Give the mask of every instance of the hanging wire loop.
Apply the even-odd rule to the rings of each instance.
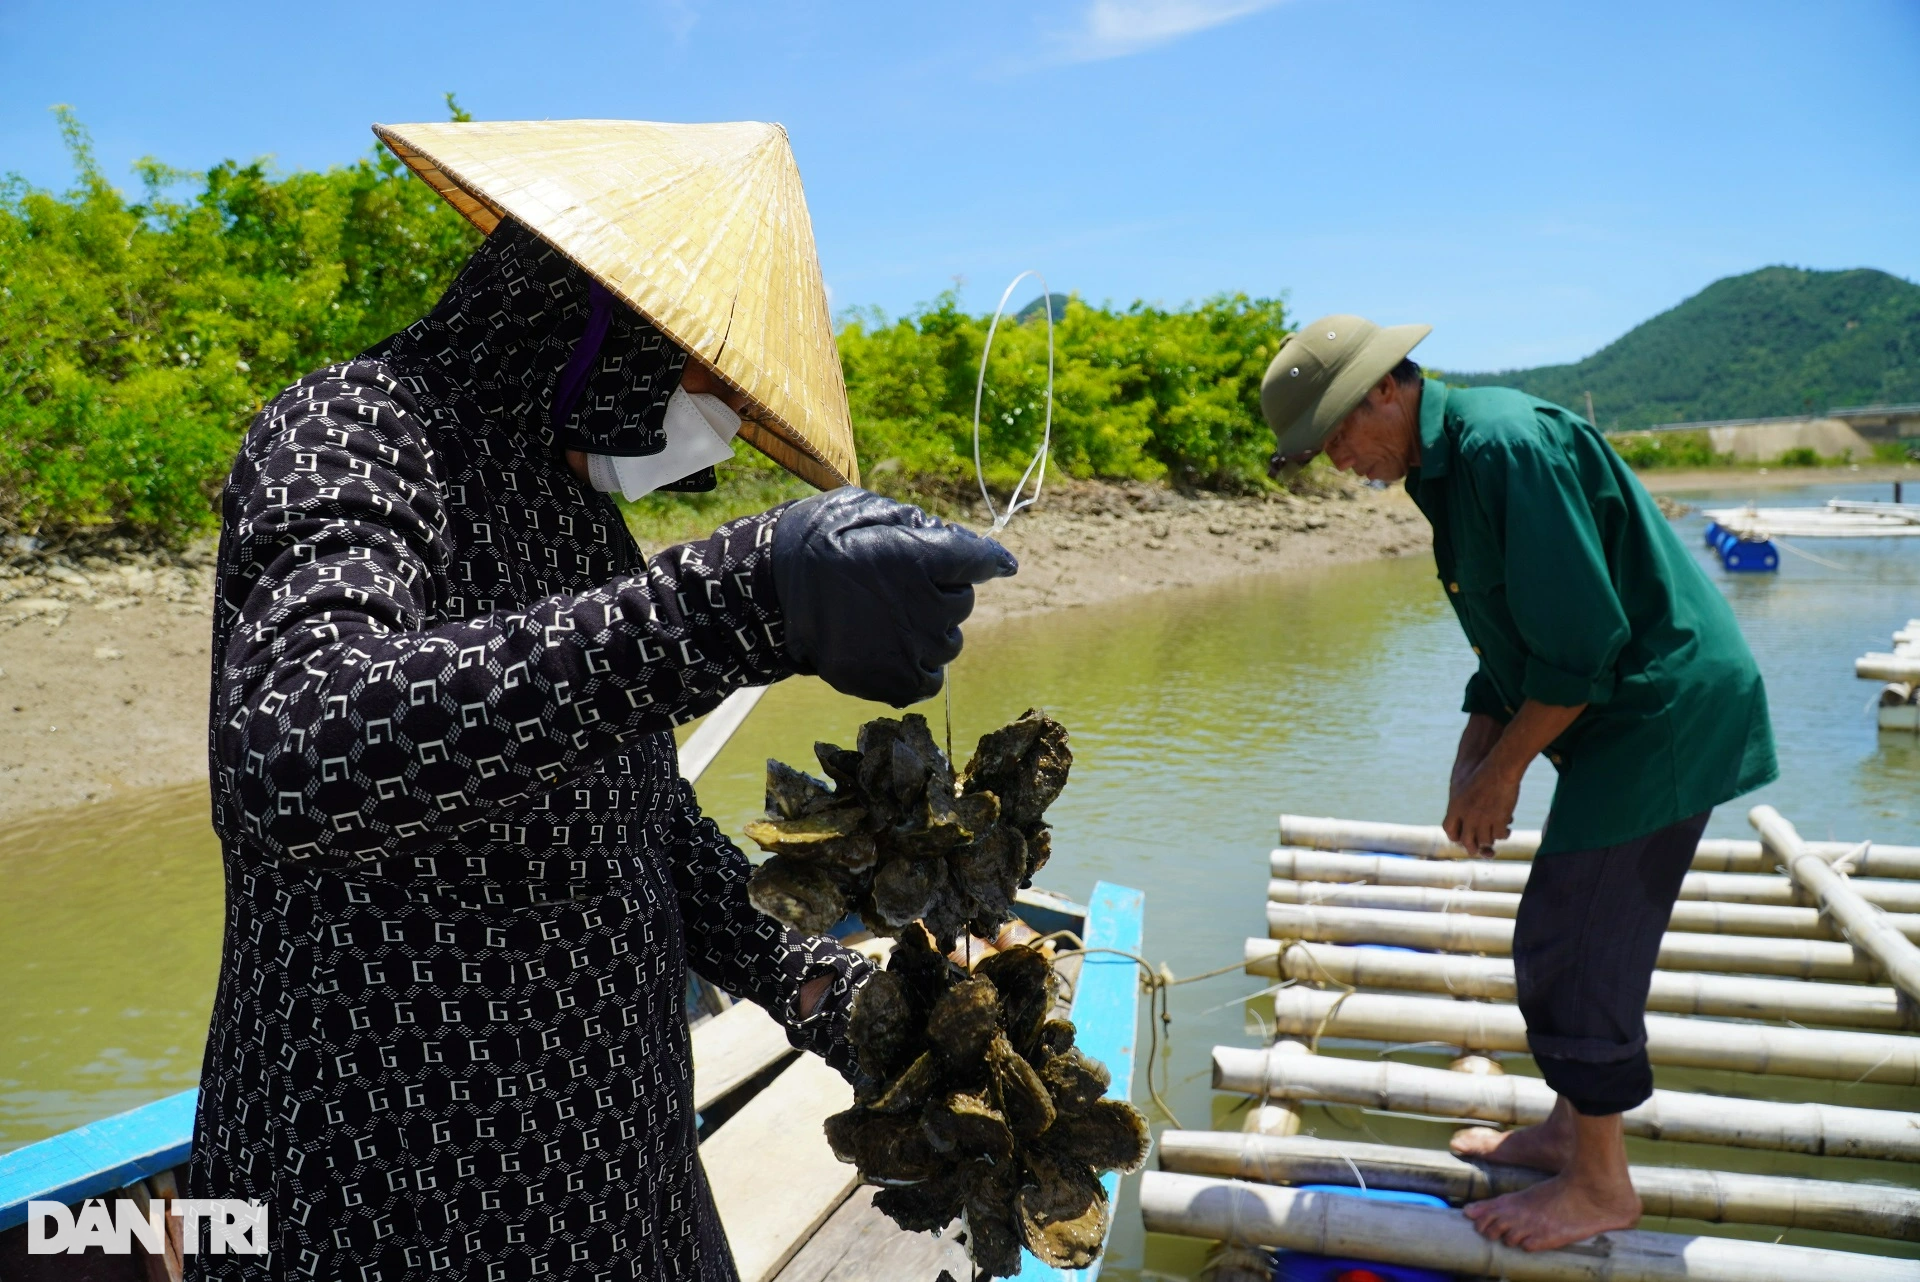
[[[974,460],[979,487],[992,523],[993,534],[1004,530],[1016,512],[1032,505],[1039,497],[1050,450],[1051,421],[1053,416],[1055,363],[1052,295],[1044,276],[1039,271],[1027,270],[1015,277],[1006,288],[990,323],[983,347],[977,381],[972,427]],[[1015,289],[1028,277],[1034,277],[1041,285],[1047,336],[1047,380],[1045,413],[1042,442],[1011,493],[1004,513],[997,510],[986,483],[982,458],[980,427],[986,377],[995,333]],[[1030,478],[1033,482],[1032,493],[1023,498],[1022,494]]]

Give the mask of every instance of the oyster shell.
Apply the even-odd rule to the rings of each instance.
[[[759,911],[810,933],[823,933],[846,916],[848,906],[846,898],[830,872],[814,863],[795,856],[777,854],[756,869],[748,888],[749,900]]]
[[[1061,1054],[1072,1048],[1076,1029],[1070,1021],[1062,1019],[1047,1019],[1035,1039],[1035,1051],[1029,1058],[1035,1064],[1043,1064],[1056,1055]]]
[[[1020,829],[1041,823],[1045,812],[1065,786],[1072,761],[1064,727],[1031,708],[1019,719],[982,737],[964,774],[963,793],[992,792],[999,800],[1003,817]]]
[[[1014,1137],[1003,1114],[981,1095],[955,1091],[938,1102],[928,1105],[923,1114],[923,1123],[929,1142],[936,1152],[965,1159],[981,1159],[991,1162],[1005,1162],[1013,1155]]]
[[[1025,1246],[1044,1263],[1061,1268],[1083,1268],[1092,1263],[1103,1247],[1108,1219],[1108,1204],[1103,1186],[1087,1167],[1056,1159],[1044,1152],[1030,1152],[1026,1158],[1026,1180],[1015,1196],[1016,1221]]]
[[[1014,1051],[1004,1034],[995,1036],[988,1045],[986,1057],[992,1092],[1013,1133],[1023,1141],[1034,1139],[1048,1130],[1055,1120],[1056,1110],[1045,1086],[1031,1065]]]
[[[912,1184],[887,1187],[877,1191],[873,1200],[875,1206],[908,1232],[929,1232],[943,1229],[963,1212],[967,1190],[974,1174],[970,1168],[962,1166],[942,1176]]]
[[[1001,1015],[998,990],[986,979],[968,979],[956,985],[940,998],[927,1019],[926,1032],[929,1040],[958,1072],[965,1072],[985,1060],[989,1044],[999,1032]]]
[[[769,760],[766,785],[767,817],[747,825],[746,835],[772,855],[816,863],[838,895],[830,894],[819,875],[797,881],[788,868],[770,859],[754,872],[753,885],[772,882],[752,900],[763,911],[817,934],[829,909],[840,903],[857,910],[875,933],[894,936],[919,919],[948,952],[963,931],[992,940],[1012,917],[1012,898],[1047,857],[1051,840],[1042,816],[1065,783],[1071,758],[1064,727],[1031,709],[1017,721],[983,737],[961,788],[923,717],[877,718],[861,726],[855,750],[818,742],[814,750],[826,780]]]
[[[1069,1048],[1049,1058],[1040,1070],[1040,1075],[1059,1113],[1070,1118],[1084,1114],[1105,1096],[1111,1081],[1110,1073],[1104,1065],[1092,1060],[1076,1047]]]
[[[1058,1267],[1083,1268],[1102,1250],[1110,1209],[1098,1177],[1104,1169],[1136,1169],[1147,1153],[1146,1120],[1125,1101],[1105,1099],[1110,1073],[1075,1047],[1072,1022],[1047,1018],[1058,985],[1049,953],[1011,939],[967,969],[944,954],[932,912],[901,930],[885,969],[869,979],[855,999],[847,1031],[863,1076],[855,1107],[827,1120],[828,1139],[838,1157],[857,1165],[864,1180],[885,1185],[873,1203],[909,1231],[932,1231],[962,1215],[977,1278],[1007,1276],[1019,1271],[1022,1244]],[[887,774],[876,777],[893,806],[919,776],[907,753],[921,754],[912,737],[889,731],[873,740],[888,752]]]
[[[1014,1220],[1014,1205],[1019,1163],[1010,1161],[989,1167],[970,1185],[964,1208],[969,1238],[968,1249],[978,1271],[992,1277],[1011,1276],[1020,1269],[1020,1235]]]
[[[856,795],[859,790],[858,774],[861,763],[860,754],[828,743],[816,742],[814,748],[816,759],[836,789],[835,795]]]
[[[936,858],[896,858],[879,867],[874,875],[871,893],[871,904],[875,918],[893,933],[926,915],[936,894],[946,883],[946,863]]]
[[[954,851],[947,861],[956,892],[956,907],[973,933],[990,939],[1013,914],[1012,899],[1026,876],[1027,844],[1020,831],[998,822],[980,836]]]
[[[1001,996],[1009,1040],[1016,1051],[1030,1058],[1053,997],[1052,964],[1044,954],[1026,945],[1012,945],[987,956],[974,967],[974,974],[993,983]]]
[[[909,980],[891,968],[873,975],[859,990],[849,1016],[848,1031],[861,1071],[874,1078],[890,1077],[898,1066],[909,1063],[925,1044],[924,1021]]]
[[[926,930],[916,922],[901,933],[889,957],[887,973],[898,975],[907,986],[924,1017],[951,986],[966,978],[966,972],[941,953]]]
[[[1101,1170],[1117,1169],[1130,1174],[1144,1162],[1150,1145],[1150,1134],[1143,1116],[1124,1100],[1099,1100],[1080,1115],[1060,1118],[1042,1137],[1044,1147],[1049,1154],[1071,1164]]]
[[[920,1108],[928,1102],[942,1084],[944,1076],[938,1057],[930,1051],[920,1055],[907,1070],[894,1079],[870,1106],[874,1111],[884,1113],[901,1113]]]
[[[831,786],[826,782],[770,758],[767,762],[766,809],[770,817],[794,819],[808,815],[813,809],[832,803],[835,799]]]
[[[952,1164],[934,1150],[917,1115],[883,1115],[858,1106],[827,1118],[823,1129],[837,1159],[856,1165],[866,1179],[891,1183],[919,1182],[939,1176]]]

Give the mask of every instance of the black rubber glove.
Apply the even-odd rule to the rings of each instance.
[[[840,692],[900,707],[932,696],[941,689],[943,668],[962,651],[961,624],[973,607],[973,584],[1017,573],[1017,560],[998,543],[936,519],[917,509],[854,487],[844,487],[796,502],[782,512],[774,528],[772,572],[785,621],[787,654],[800,673],[820,676]]]

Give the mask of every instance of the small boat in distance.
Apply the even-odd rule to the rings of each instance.
[[[1763,542],[1774,537],[1810,538],[1920,537],[1920,504],[1832,499],[1822,506],[1764,508],[1751,505],[1705,511],[1706,519],[1737,537],[1752,542]]]

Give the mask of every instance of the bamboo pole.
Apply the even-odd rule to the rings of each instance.
[[[1768,852],[1785,862],[1789,876],[1810,895],[1850,942],[1877,962],[1895,986],[1916,1001],[1920,1001],[1920,951],[1882,911],[1859,896],[1841,873],[1804,843],[1793,826],[1771,806],[1755,806],[1748,815]]]
[[[1472,857],[1465,849],[1447,839],[1439,826],[1406,825],[1281,814],[1279,843],[1333,851],[1342,850],[1401,854],[1432,859],[1466,859]],[[1696,871],[1771,873],[1779,860],[1764,851],[1759,841],[1705,839],[1699,844],[1692,865]],[[1920,878],[1920,847],[1873,844],[1858,858],[1857,875],[1893,878]],[[1516,830],[1509,838],[1495,844],[1495,860],[1531,860],[1537,851],[1540,837],[1538,830]],[[1819,841],[1806,843],[1809,852],[1832,859],[1856,849],[1858,843]]]
[[[1494,891],[1413,886],[1350,885],[1275,879],[1269,881],[1268,898],[1272,902],[1427,912],[1449,912],[1508,919],[1516,918],[1521,895]],[[1676,903],[1667,927],[1674,931],[1776,938],[1834,939],[1838,933],[1818,908],[1685,900]],[[1920,940],[1920,914],[1884,914],[1884,920],[1909,940]]]
[[[1266,1136],[1290,1136],[1299,1134],[1304,1122],[1298,1101],[1284,1100],[1276,1102],[1261,1100],[1249,1112],[1243,1124],[1243,1131]],[[1309,1046],[1297,1039],[1283,1038],[1274,1042],[1269,1049],[1276,1054],[1310,1054]]]
[[[1410,825],[1331,818],[1319,818],[1282,813],[1279,819],[1279,839],[1282,844],[1337,851],[1342,850],[1398,854],[1430,859],[1467,859],[1475,856],[1450,840],[1438,825]],[[1517,830],[1508,838],[1495,843],[1495,860],[1530,860],[1535,856],[1540,840],[1539,830]]]
[[[1497,1277],[1515,1282],[1805,1282],[1807,1278],[1844,1277],[1850,1282],[1913,1282],[1920,1277],[1920,1263],[1861,1254],[1722,1238],[1631,1230],[1609,1233],[1567,1249],[1531,1253],[1483,1238],[1463,1213],[1452,1209],[1390,1204],[1329,1192],[1312,1192],[1162,1171],[1147,1171],[1139,1186],[1142,1216],[1146,1230],[1336,1256],[1410,1265],[1464,1275]]]
[[[1309,1137],[1167,1130],[1157,1140],[1158,1163],[1162,1170],[1266,1183],[1349,1185],[1363,1180],[1365,1187],[1423,1193],[1460,1204],[1526,1188],[1548,1177],[1548,1172],[1463,1159],[1443,1151]],[[1632,1166],[1629,1173],[1646,1215],[1843,1233],[1920,1242],[1920,1189],[1655,1166]]]
[[[1647,1056],[1656,1065],[1908,1086],[1920,1085],[1920,1038],[1855,1031],[1816,1030],[1646,1015]],[[1274,1026],[1278,1032],[1301,1037],[1326,1036],[1398,1043],[1433,1042],[1474,1051],[1528,1052],[1526,1021],[1516,1006],[1425,997],[1324,991],[1295,986],[1273,994]]]
[[[1523,892],[1532,866],[1528,862],[1474,860],[1440,861],[1399,856],[1315,850],[1302,847],[1279,847],[1270,853],[1270,872],[1274,878],[1307,882],[1435,887],[1513,893]],[[1680,899],[1792,906],[1802,904],[1797,886],[1786,876],[1739,873],[1689,872],[1683,880]],[[1920,881],[1850,878],[1850,883],[1864,898],[1890,912],[1920,913]]]
[[[1691,872],[1683,880],[1681,899],[1736,903],[1800,905],[1802,893],[1790,878],[1783,876],[1735,873],[1713,873]],[[1890,912],[1920,913],[1920,881],[1909,880],[1850,878],[1850,882],[1863,898]]]
[[[1647,1004],[1648,1011],[1890,1030],[1920,1030],[1920,1013],[1890,987],[1655,970]],[[1430,953],[1410,953],[1369,948],[1248,938],[1244,947],[1247,974],[1308,983],[1431,993],[1512,1002],[1517,996],[1513,964],[1510,959]]]
[[[1920,657],[1890,653],[1869,653],[1855,660],[1856,678],[1908,684],[1920,684]]]
[[[1396,855],[1326,850],[1296,845],[1283,845],[1270,852],[1270,872],[1276,878],[1318,882],[1419,886],[1517,892],[1523,889],[1530,873],[1529,861],[1435,860]]]
[[[1541,1080],[1516,1075],[1480,1076],[1390,1062],[1317,1055],[1276,1057],[1257,1049],[1217,1046],[1213,1052],[1213,1088],[1266,1097],[1311,1100],[1512,1126],[1542,1122],[1553,1107],[1556,1094]],[[1648,1101],[1622,1115],[1627,1134],[1646,1138],[1828,1156],[1920,1162],[1920,1114],[1822,1104],[1746,1100],[1656,1089]]]
[[[1267,903],[1269,938],[1345,944],[1372,943],[1460,953],[1511,954],[1513,922],[1454,913],[1413,912]],[[1880,976],[1875,962],[1848,944],[1835,941],[1774,939],[1673,932],[1665,934],[1656,965],[1667,970],[1698,970],[1791,976],[1810,979],[1871,981]]]

